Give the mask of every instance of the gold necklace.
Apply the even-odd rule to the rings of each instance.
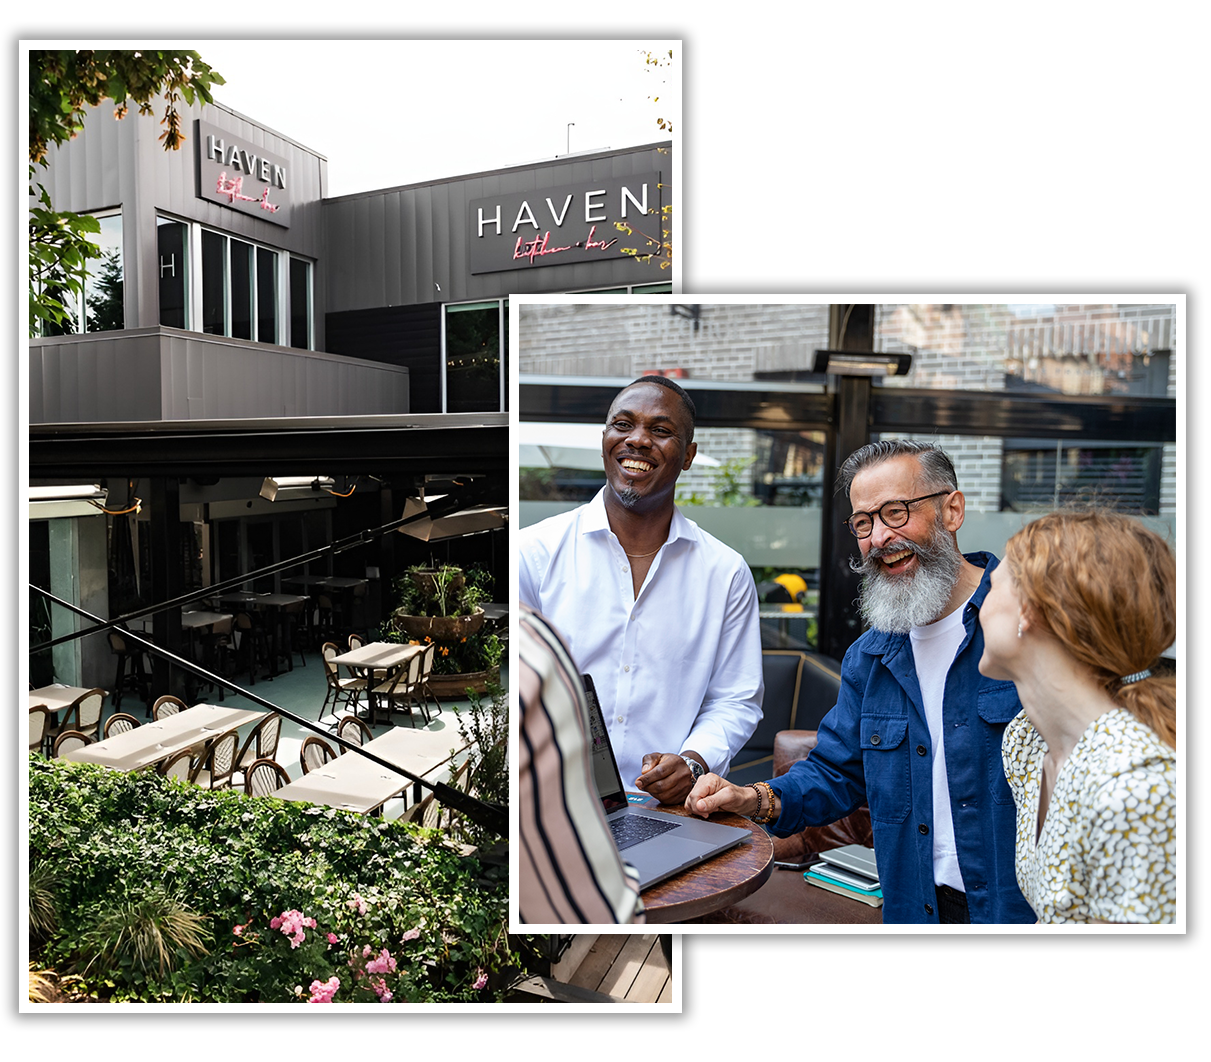
[[[637,555],[631,554],[624,552],[625,555],[629,558],[636,559],[640,559],[652,556],[662,548],[662,546],[648,553]]]

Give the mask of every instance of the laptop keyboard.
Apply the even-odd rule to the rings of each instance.
[[[611,820],[609,824],[617,847],[620,851],[676,828],[681,824],[675,821],[667,821],[639,815],[624,815]]]

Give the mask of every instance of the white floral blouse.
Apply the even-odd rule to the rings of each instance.
[[[1042,922],[1086,922],[1094,920],[1123,923],[1174,922],[1176,910],[1176,753],[1125,709],[1115,709],[1099,717],[1086,730],[1060,769],[1041,832],[1036,840],[1043,758],[1048,746],[1022,711],[1005,729],[1002,748],[1005,773],[1016,803],[1016,874],[1019,888]]]

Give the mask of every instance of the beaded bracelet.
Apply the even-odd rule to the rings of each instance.
[[[768,783],[761,782],[750,784],[758,796],[758,805],[757,812],[752,817],[752,821],[759,824],[767,823],[773,818],[774,802],[774,794]],[[768,801],[768,809],[763,812],[762,808],[764,801]]]

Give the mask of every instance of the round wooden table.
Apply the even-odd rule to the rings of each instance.
[[[700,917],[729,906],[760,888],[770,877],[773,867],[773,840],[762,827],[743,817],[732,813],[720,812],[712,815],[709,821],[749,829],[752,841],[735,846],[695,867],[673,876],[643,892],[642,898],[649,924],[677,922]],[[683,806],[659,805],[660,811],[690,816]]]

